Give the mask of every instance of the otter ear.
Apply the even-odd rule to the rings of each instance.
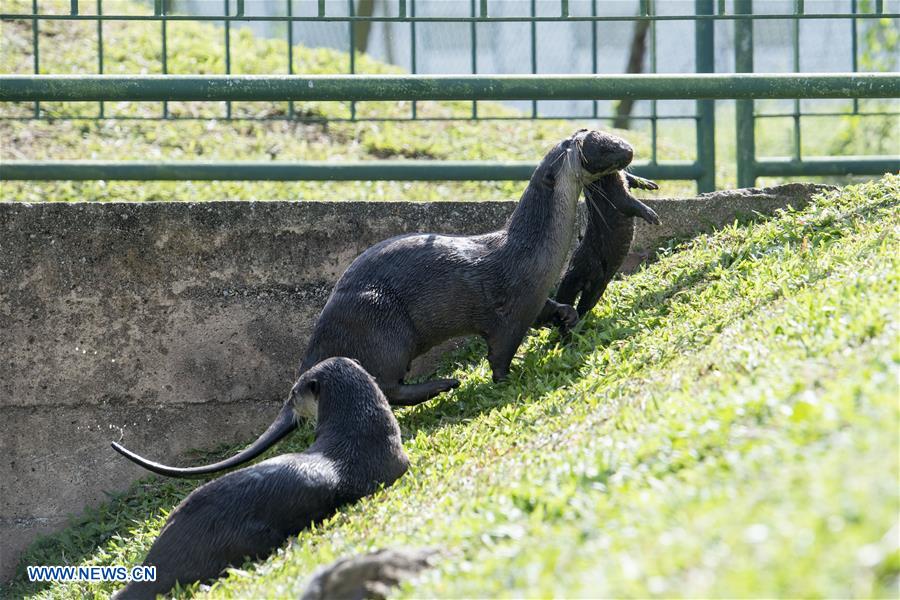
[[[307,384],[307,389],[313,394],[318,396],[320,389],[319,382],[315,379],[311,379]]]

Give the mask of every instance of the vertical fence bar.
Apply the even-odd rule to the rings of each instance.
[[[655,99],[650,101],[651,111],[651,164],[656,164],[658,160],[658,133],[657,102]],[[653,18],[650,25],[650,42],[651,50],[650,63],[651,73],[657,73],[657,21]],[[651,17],[656,15],[655,6],[652,0],[646,0],[646,5],[641,8],[646,11],[646,15]]]
[[[354,21],[350,21],[350,75],[356,75],[356,29]],[[356,102],[350,102],[350,121],[356,121]],[[350,17],[356,16],[356,4],[351,0],[347,0],[350,4]],[[371,28],[371,21],[369,25]]]
[[[102,0],[96,0],[96,8],[98,17],[97,22],[98,55],[98,74],[104,74],[104,60],[103,37],[103,18],[98,18],[103,16]],[[99,101],[99,118],[104,118],[105,108],[103,100]]]
[[[411,73],[416,75],[417,71],[416,40],[416,24],[415,20],[410,20],[410,36],[411,68]],[[411,117],[414,121],[417,117],[417,102],[413,99],[411,107]],[[414,19],[416,15],[415,4],[415,0],[409,0],[410,4],[409,8],[411,17]]]
[[[560,0],[561,4],[560,8],[561,18],[569,18],[569,0]]]
[[[231,63],[230,40],[230,20],[225,18],[224,25],[225,60],[225,68],[226,74],[231,74]],[[231,120],[232,114],[232,108],[231,101],[226,101],[226,118]],[[224,0],[224,16],[227,17],[230,15],[230,0]]]
[[[488,0],[480,0],[480,14],[481,18],[487,18],[488,16]]]
[[[737,179],[738,188],[753,187],[756,179],[755,172],[755,135],[754,100],[736,100],[736,143]],[[752,15],[752,0],[734,0],[735,14],[746,15],[749,17],[735,20],[735,71],[739,73],[753,73],[753,19],[748,15]]]
[[[287,37],[288,53],[287,57],[288,61],[288,74],[293,75],[293,36],[294,22],[290,19],[293,15],[293,0],[286,0],[286,13],[289,18],[287,24]],[[294,119],[294,104],[293,100],[288,100],[288,118],[292,120]]]
[[[591,37],[592,59],[592,73],[596,74],[598,71],[598,42],[597,21],[595,19],[591,21]],[[592,117],[596,120],[598,117],[598,100],[592,100]],[[591,0],[591,13],[592,17],[597,17],[597,0]]]
[[[696,159],[703,169],[703,173],[697,181],[698,193],[713,192],[715,188],[716,163],[715,156],[715,101],[710,99],[696,101],[697,118],[696,125]],[[711,20],[696,20],[695,25],[695,60],[697,73],[711,73],[715,71],[715,59],[714,52],[715,44],[714,33],[715,23]],[[713,0],[695,0],[695,11],[697,15],[712,15],[714,9]]]
[[[352,19],[348,20],[349,44],[349,74],[355,74],[355,55],[356,41],[354,21]],[[348,0],[348,13],[350,17],[355,17],[355,4],[354,0]]]
[[[37,0],[32,0],[32,14],[35,15],[32,19],[33,70],[35,75],[39,74],[40,70],[39,57],[39,27],[37,15],[38,13],[38,7]],[[34,118],[40,118],[40,105],[39,101],[34,101]]]
[[[793,69],[795,73],[800,71],[800,55],[799,51],[800,43],[800,21],[799,17],[802,13],[804,9],[803,0],[796,0],[795,11],[795,16],[793,20]],[[801,125],[800,121],[801,109],[801,102],[799,98],[795,98],[793,102],[793,160],[797,161],[801,161]]]
[[[355,58],[356,50],[355,27],[355,22],[352,20],[348,20],[349,30],[349,68],[350,74],[355,74],[356,70]],[[356,103],[351,100],[350,107],[350,120],[356,120]],[[355,5],[354,0],[348,0],[349,16],[354,18],[355,14]]]
[[[79,4],[78,0],[71,0],[70,3],[70,14],[76,16],[79,14]]]
[[[471,58],[471,70],[472,74],[477,74],[477,38],[476,23],[474,19],[476,15],[476,0],[470,0],[470,12],[473,19],[470,23]],[[472,119],[478,119],[477,101],[473,100],[472,103]]]
[[[530,12],[532,19],[530,22],[531,44],[531,70],[532,74],[537,74],[537,24],[535,19],[536,15],[536,0],[530,0]],[[537,101],[533,100],[532,103],[532,118],[537,118],[538,112]]]
[[[857,0],[851,0],[851,10],[852,16],[850,20],[851,29],[852,61],[852,71],[855,72],[858,70],[858,25],[856,16],[858,11]],[[853,114],[858,114],[859,110],[859,102],[858,98],[853,98]]]
[[[157,5],[154,9],[158,9],[157,16],[164,17],[160,19],[161,29],[161,69],[163,74],[168,74],[167,55],[167,20],[164,18],[167,11],[167,0],[157,0]],[[168,105],[168,101],[163,101],[163,112],[162,117],[166,120],[169,116]]]
[[[406,0],[399,0],[398,15],[399,18],[404,19],[407,15]]]

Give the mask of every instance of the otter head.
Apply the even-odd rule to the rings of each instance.
[[[293,387],[287,400],[297,419],[306,419],[321,424],[327,424],[336,418],[349,423],[357,414],[370,415],[376,412],[389,410],[389,404],[373,377],[367,372],[357,360],[343,357],[325,359],[301,375]]]
[[[580,161],[583,183],[587,184],[597,180],[604,176],[612,174],[623,169],[629,165],[633,159],[634,151],[631,145],[623,139],[611,134],[595,130],[582,129],[575,133],[572,138]]]
[[[553,188],[563,171],[576,176],[584,186],[607,175],[623,169],[630,164],[633,158],[633,148],[624,140],[614,135],[595,130],[580,129],[570,137],[562,141],[547,154],[535,172],[539,180],[545,187]]]
[[[326,427],[339,419],[345,419],[349,422],[365,423],[365,418],[380,412],[390,414],[389,404],[372,377],[354,360],[343,358],[331,358],[319,363],[301,375],[295,384],[277,417],[263,434],[249,446],[230,458],[208,465],[185,468],[170,467],[144,458],[113,442],[112,447],[122,455],[154,473],[174,477],[198,477],[234,468],[254,459],[297,428],[298,419],[316,417],[318,422],[317,436],[321,427]]]
[[[399,442],[400,431],[387,399],[374,379],[357,360],[343,357],[336,357],[320,362],[297,381],[308,390],[300,397],[302,402],[314,402],[316,418],[316,439],[322,440],[332,436],[342,437],[341,446],[347,446],[347,438],[355,440],[365,437],[373,437],[386,441],[393,436]]]

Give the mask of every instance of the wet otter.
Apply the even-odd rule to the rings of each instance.
[[[371,376],[357,362],[344,358],[331,358],[316,365],[301,376],[282,410],[282,417],[294,424],[298,415],[306,416],[317,406],[317,423],[314,443],[303,453],[285,454],[225,475],[196,489],[172,512],[144,562],[157,568],[156,582],[132,582],[118,594],[118,598],[152,598],[167,591],[178,582],[184,584],[216,578],[228,565],[240,565],[246,557],[261,558],[305,527],[328,516],[340,506],[372,493],[382,485],[390,485],[408,469],[408,461],[402,446],[399,427],[386,399]]]
[[[622,139],[595,131],[582,130],[555,146],[538,165],[518,205],[502,230],[479,236],[416,234],[395,237],[373,246],[356,259],[338,281],[314,329],[301,371],[323,358],[337,354],[357,357],[377,380],[393,405],[415,405],[459,384],[446,378],[408,386],[401,381],[411,360],[437,344],[451,338],[469,334],[480,334],[488,343],[488,358],[495,382],[506,378],[511,360],[532,322],[544,307],[547,293],[557,280],[573,237],[577,200],[583,185],[630,163],[634,150]]]
[[[300,368],[301,373],[330,356],[345,356],[357,359],[376,380],[392,405],[415,405],[459,385],[456,379],[438,379],[411,385],[402,381],[412,359],[447,339],[478,333],[487,341],[489,362],[495,382],[506,378],[513,357],[528,329],[541,313],[569,320],[575,311],[546,301],[550,288],[556,283],[574,236],[577,202],[583,186],[629,165],[633,156],[633,148],[621,138],[596,131],[580,130],[554,147],[539,164],[513,213],[502,230],[479,236],[412,234],[390,238],[369,248],[350,265],[335,286],[317,322]],[[280,438],[291,421],[279,418],[250,446],[227,461],[196,469],[178,469],[152,463],[118,447],[126,457],[158,473],[173,476],[204,473],[234,467],[260,454]]]
[[[659,224],[659,219],[655,212],[630,194],[628,186],[646,189],[659,189],[654,182],[623,172],[619,172],[606,175],[584,187],[587,212],[587,224],[584,236],[575,251],[555,297],[557,303],[573,305],[578,298],[577,313],[580,318],[594,307],[628,254],[634,233],[634,217],[640,217],[652,224]]]

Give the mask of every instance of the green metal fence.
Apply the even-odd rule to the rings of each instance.
[[[695,180],[701,192],[716,188],[716,99],[736,100],[735,115],[738,185],[752,186],[758,176],[877,174],[900,169],[898,156],[802,156],[800,119],[805,116],[899,116],[896,110],[866,111],[860,100],[868,98],[900,99],[900,77],[895,73],[862,73],[858,60],[860,23],[877,22],[896,25],[900,16],[890,2],[851,0],[844,12],[824,12],[811,0],[792,0],[789,12],[755,12],[752,0],[694,0],[689,11],[677,14],[660,10],[662,2],[637,0],[634,14],[622,15],[620,4],[603,0],[528,2],[526,14],[492,13],[502,0],[469,0],[467,15],[417,15],[415,0],[395,0],[389,14],[358,16],[355,0],[348,0],[338,15],[333,2],[285,0],[283,14],[249,15],[245,0],[223,0],[220,14],[205,16],[175,12],[169,0],[156,0],[143,11],[123,11],[117,14],[105,9],[103,0],[69,0],[61,11],[59,1],[47,8],[31,0],[30,12],[0,13],[0,22],[29,21],[32,29],[33,75],[0,75],[0,103],[30,102],[28,115],[2,114],[0,119],[86,118],[48,113],[41,102],[98,102],[94,118],[111,118],[104,101],[160,101],[159,119],[182,119],[169,110],[168,102],[181,100],[224,101],[224,119],[258,118],[234,113],[233,101],[287,101],[287,112],[265,117],[304,121],[322,120],[293,110],[295,101],[348,101],[348,120],[430,120],[418,111],[416,102],[427,100],[471,100],[470,113],[441,119],[568,118],[580,122],[612,120],[613,115],[600,113],[598,101],[632,99],[649,101],[649,114],[630,117],[650,124],[651,158],[636,165],[636,173],[658,179]],[[172,162],[166,163],[75,161],[5,161],[0,162],[0,179],[339,180],[490,180],[527,178],[535,164],[523,162],[384,161],[348,164],[255,162],[229,163]],[[105,75],[103,25],[114,21],[158,23],[161,43],[160,62],[162,76]],[[208,21],[222,24],[225,75],[168,75],[167,25],[184,21]],[[96,22],[97,75],[46,74],[41,63],[41,23],[60,20]],[[255,22],[286,23],[287,74],[232,75],[232,26]],[[409,76],[357,75],[356,25],[387,22],[410,27]],[[540,23],[585,22],[591,29],[591,73],[579,75],[538,74],[538,27]],[[347,26],[348,75],[307,75],[296,73],[293,50],[297,23],[337,23]],[[529,25],[531,75],[505,76],[478,75],[478,27],[493,23],[525,23]],[[600,75],[597,26],[602,22],[649,22],[649,75]],[[418,75],[417,24],[468,24],[471,75]],[[801,73],[801,23],[827,20],[845,22],[852,38],[852,73]],[[693,99],[696,154],[694,161],[660,161],[657,149],[659,123],[674,117],[658,113],[657,100]],[[693,22],[694,75],[657,75],[657,23],[669,21]],[[754,73],[754,26],[771,21],[792,23],[792,73]],[[761,119],[786,118],[793,119],[793,153],[785,158],[758,158],[755,148],[755,128]],[[734,74],[716,73],[716,24],[734,24]],[[370,100],[404,100],[412,102],[407,116],[359,115],[355,103]],[[528,100],[531,110],[516,117],[479,114],[478,101]],[[538,107],[541,100],[588,100],[592,105],[588,114],[544,115]],[[851,109],[832,112],[804,112],[801,99],[852,98]],[[783,98],[794,101],[789,112],[756,111],[756,101]]]

